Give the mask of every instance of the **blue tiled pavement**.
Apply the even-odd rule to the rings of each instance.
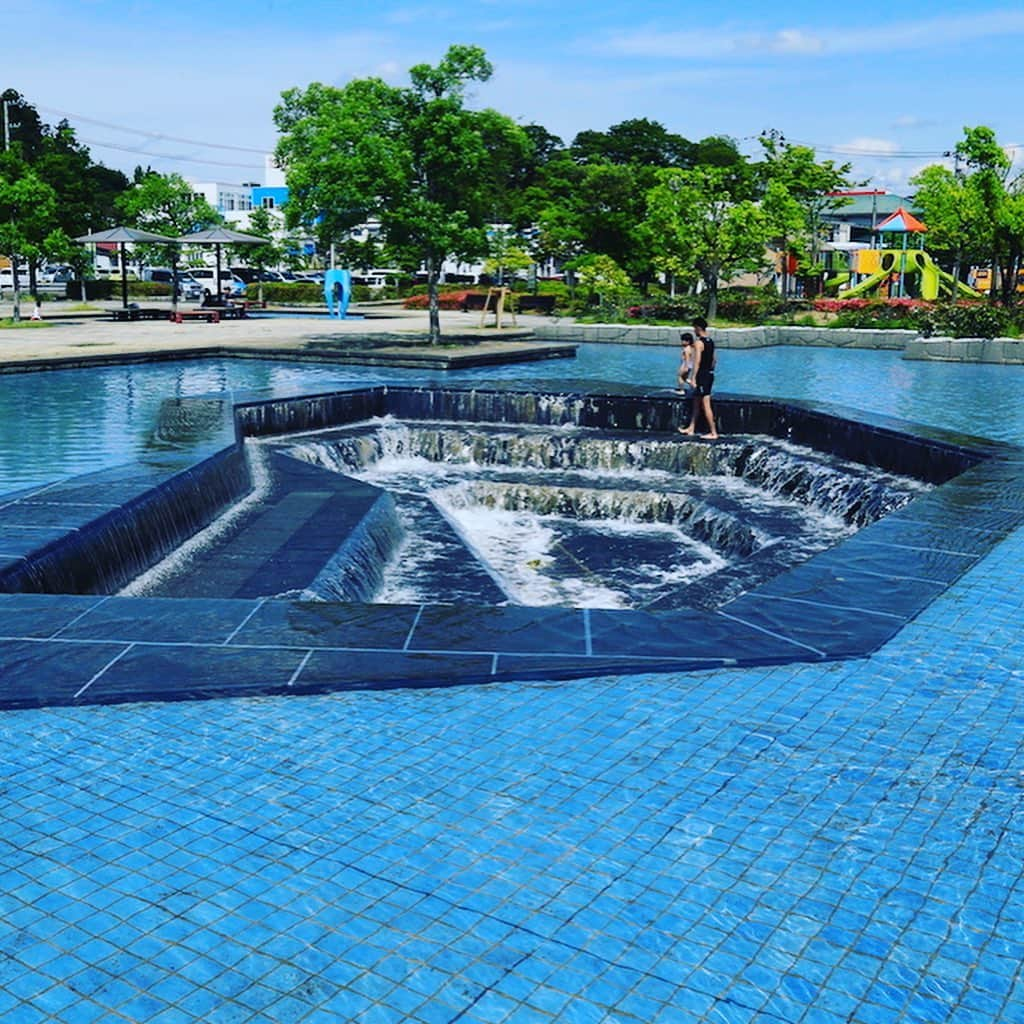
[[[0,1022],[10,1022],[395,1022],[782,1022],[803,1024],[1024,1021],[1024,594],[1024,530],[1015,531],[870,659],[819,664],[425,690],[8,711],[0,718],[3,812],[0,846]]]

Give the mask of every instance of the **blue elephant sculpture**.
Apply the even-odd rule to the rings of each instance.
[[[350,270],[332,269],[325,272],[324,283],[324,289],[325,299],[329,309],[329,315],[345,318],[351,297],[351,275]]]

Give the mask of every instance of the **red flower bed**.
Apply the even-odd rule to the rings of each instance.
[[[917,308],[930,308],[934,303],[925,300],[909,298],[879,299],[855,298],[851,299],[815,299],[812,307],[817,311],[835,313],[860,310],[871,307],[884,307],[894,310],[907,310]]]
[[[480,294],[467,290],[441,293],[438,298],[439,309],[446,310],[465,310],[470,294]],[[429,304],[429,298],[427,294],[423,294],[408,297],[403,304],[405,309],[427,309]]]

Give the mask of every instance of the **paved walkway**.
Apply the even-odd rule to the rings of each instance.
[[[825,665],[415,691],[13,712],[2,715],[0,862],[0,1022],[253,1022],[785,1022],[791,1024],[1024,1021],[1024,817],[1022,807],[1024,696],[1024,531],[1017,531],[871,659]]]
[[[323,316],[281,316],[223,321],[214,325],[201,320],[175,324],[165,321],[112,322],[109,318],[92,315],[78,319],[65,319],[58,306],[53,307],[53,316],[36,325],[0,330],[0,365],[33,361],[46,362],[60,359],[110,357],[130,358],[147,352],[162,355],[217,346],[280,351],[298,351],[310,344],[358,342],[359,338],[392,336],[396,351],[407,345],[421,346],[427,337],[428,319],[426,311],[406,310],[396,303],[353,307],[353,312],[366,314],[361,318],[340,319]],[[449,342],[466,339],[476,354],[505,342],[532,338],[534,330],[551,322],[553,318],[533,315],[518,317],[518,326],[504,326],[499,333],[493,326],[480,328],[480,313],[441,312],[442,336]],[[10,315],[10,304],[0,304],[0,318]]]

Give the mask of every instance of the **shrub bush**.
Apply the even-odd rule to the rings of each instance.
[[[1012,313],[1004,308],[983,303],[959,303],[953,306],[935,306],[921,317],[921,332],[926,336],[940,336],[958,338],[991,338],[1007,334],[1017,329],[1018,325]]]
[[[264,300],[271,303],[286,304],[312,304],[325,305],[325,301],[322,286],[314,282],[263,282],[262,287]],[[258,282],[246,286],[245,297],[251,300],[258,300],[260,288]]]
[[[686,296],[668,300],[655,300],[630,306],[627,311],[628,318],[649,321],[668,321],[680,323],[690,323],[695,316],[703,315],[705,308],[703,300],[695,296]]]
[[[171,294],[171,285],[163,282],[141,281],[128,281],[128,293],[130,296],[143,297],[149,297],[160,296],[169,297]],[[120,286],[118,282],[115,287],[119,290]]]
[[[98,278],[96,279],[87,279],[84,283],[86,300],[107,300],[113,297],[113,282],[108,278]],[[78,279],[65,283],[65,298],[78,300],[81,298],[83,282]]]
[[[482,308],[483,303],[486,293],[464,290],[440,293],[438,299],[439,309],[446,310],[464,310],[470,307],[470,296],[479,296],[479,305],[475,308]],[[425,293],[410,296],[404,300],[403,307],[410,309],[427,309],[429,305],[429,297]]]

